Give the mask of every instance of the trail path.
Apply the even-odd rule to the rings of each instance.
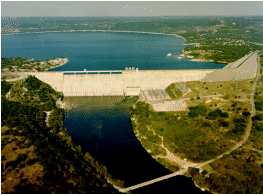
[[[20,77],[12,79],[5,79],[7,83],[8,82],[12,82],[17,81],[23,79],[24,79],[28,76],[24,73],[20,72],[16,72],[14,73],[7,73],[10,74],[15,75],[19,75]]]
[[[165,158],[173,162],[174,162],[179,165],[183,168],[184,168],[184,169],[189,167],[190,166],[194,166],[197,164],[195,163],[194,163],[184,160],[179,157],[175,155],[171,152],[164,146],[163,137],[155,133],[155,131],[151,129],[147,126],[148,130],[149,130],[153,131],[154,135],[156,135],[161,138],[162,142],[161,143],[160,147],[164,148],[166,152],[166,156],[158,155],[153,158]]]
[[[260,77],[259,65],[259,61],[257,60],[258,62],[257,73],[255,81],[253,85],[253,87],[250,100],[251,106],[251,114],[246,130],[245,134],[240,142],[239,142],[233,147],[225,152],[214,158],[204,162],[200,163],[194,163],[188,162],[189,164],[182,163],[180,158],[171,153],[163,144],[163,138],[164,137],[158,136],[162,138],[162,142],[161,146],[166,150],[168,159],[172,159],[183,167],[183,169],[177,172],[164,176],[148,181],[123,189],[118,188],[120,192],[127,192],[131,190],[133,190],[161,181],[175,176],[184,174],[188,171],[188,167],[192,167],[199,168],[203,166],[211,163],[222,158],[224,155],[229,154],[244,144],[247,140],[250,134],[252,127],[252,117],[255,116],[255,111],[254,96],[258,81]]]

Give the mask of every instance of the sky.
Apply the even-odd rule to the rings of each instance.
[[[213,16],[211,15],[219,16],[240,16],[259,15],[263,15],[263,1],[1,1],[1,16],[19,17],[26,16],[30,17],[35,16],[61,16],[65,17],[86,16],[163,16]]]

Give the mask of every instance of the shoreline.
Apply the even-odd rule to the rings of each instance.
[[[28,34],[38,34],[51,33],[68,32],[110,32],[131,33],[148,34],[155,34],[164,35],[177,36],[175,37],[184,39],[185,42],[187,40],[183,37],[174,33],[172,34],[161,33],[155,32],[136,31],[128,31],[112,30],[64,30],[62,31],[54,31],[32,32],[17,33],[9,34],[1,34],[4,35],[11,35]],[[187,45],[189,44],[185,44],[183,45]],[[195,44],[200,44],[198,43],[197,43]]]
[[[57,58],[53,60],[61,60],[61,62],[59,63],[62,63],[54,67],[50,68],[49,68],[43,72],[47,72],[49,70],[60,67],[64,65],[69,61],[68,58],[64,57],[66,58]],[[50,60],[49,59],[49,61],[50,61]]]
[[[49,60],[47,61],[50,63],[59,63],[59,64],[44,71],[38,71],[35,69],[32,71],[33,70],[29,71],[26,71],[29,69],[18,69],[21,71],[17,71],[17,70],[13,72],[9,71],[8,70],[3,72],[3,70],[4,70],[6,69],[1,69],[1,70],[3,74],[2,76],[6,75],[4,74],[18,75],[21,77],[9,79],[3,79],[6,80],[8,82],[10,82],[23,79],[26,77],[22,74],[25,72],[48,72],[47,71],[64,65],[69,61],[68,59],[63,57],[64,58],[57,58]],[[44,60],[39,62],[41,63],[45,63],[45,66],[47,62]]]
[[[66,30],[64,31],[52,31],[34,32],[17,33],[11,34],[1,34],[4,35],[11,35],[28,34],[36,34],[53,33],[57,33],[74,32],[104,32],[121,33],[130,33],[147,34],[162,35],[175,36],[175,37],[183,39],[185,42],[187,41],[186,38],[175,33],[171,34],[162,33],[154,32],[136,31],[130,31],[112,30]],[[190,61],[196,61],[209,62],[218,63],[218,62],[202,60],[203,59],[196,59],[194,58]],[[185,43],[182,45],[200,45],[200,43]],[[179,54],[182,57],[190,58],[189,57],[185,56],[183,56]],[[54,68],[56,68],[55,66]]]
[[[137,140],[140,144],[145,150],[154,160],[165,168],[170,170],[173,174],[174,173],[180,172],[187,169],[188,170],[188,166],[187,168],[182,167],[180,163],[176,162],[178,163],[176,164],[180,166],[180,169],[178,171],[174,171],[168,168],[163,164],[158,161],[157,158],[156,158],[151,154],[150,153],[148,149],[144,146],[139,138],[139,132],[137,128],[132,125],[133,123],[137,126],[138,125],[137,122],[136,118],[130,118],[130,122],[132,127],[132,131]],[[176,176],[185,176],[183,177],[191,178],[191,179],[195,186],[201,190],[201,191],[206,192],[204,191],[211,192],[208,189],[200,187],[201,186],[197,185],[196,181],[193,180],[193,177],[192,177],[188,175],[187,174],[188,171],[185,173],[180,173]],[[136,103],[133,105],[134,106]],[[170,160],[169,157],[168,159]],[[190,165],[189,167],[191,167]]]
[[[170,34],[154,32],[138,31],[130,31],[112,30],[63,30],[61,31],[55,31],[31,32],[20,33],[6,34],[1,34],[4,35],[11,35],[28,34],[36,34],[53,33],[58,33],[75,32],[103,32],[120,33],[128,33],[145,34],[162,35],[175,36],[175,37],[183,39],[185,42],[182,44],[185,46],[189,45],[190,46],[200,45],[200,43],[184,43],[187,41],[186,38],[175,33]],[[215,63],[226,64],[228,63],[222,62],[216,62],[212,60],[207,60],[195,58],[194,59],[193,57],[191,61],[202,62],[208,62]],[[184,55],[178,54],[182,57],[190,58],[190,57]],[[56,68],[55,66],[54,68]]]
[[[190,56],[182,53],[178,56],[184,57],[182,58],[187,58],[192,59],[189,61],[199,62],[214,63],[221,64],[225,64],[226,65],[230,63],[217,61],[203,59],[195,58],[192,56]]]

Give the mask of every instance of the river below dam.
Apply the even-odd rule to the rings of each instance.
[[[72,137],[73,143],[81,146],[83,152],[89,152],[100,163],[106,166],[110,174],[115,178],[125,181],[125,186],[127,187],[165,175],[170,174],[171,172],[153,159],[141,145],[134,134],[130,123],[129,114],[129,109],[137,100],[137,98],[130,98],[123,101],[123,97],[65,97],[63,101],[66,106],[66,110],[64,123],[63,127],[68,129],[68,133]],[[176,177],[153,184],[140,189],[134,190],[133,193],[189,193],[205,193],[195,186],[191,179],[184,176],[176,176]]]
[[[119,32],[51,32],[49,33],[17,34],[15,35],[1,35],[1,54],[2,58],[22,57],[38,60],[45,60],[54,58],[65,57],[69,60],[65,65],[49,70],[52,71],[104,70],[123,70],[127,67],[134,67],[140,70],[158,70],[181,69],[220,69],[226,66],[222,64],[201,62],[194,62],[187,58],[180,58],[179,54],[185,47],[183,39],[173,36],[155,34]],[[98,161],[102,164],[105,165],[114,178],[124,180],[127,187],[172,173],[155,161],[147,152],[136,138],[132,130],[129,117],[129,109],[137,99],[133,98],[123,101],[123,97],[67,97],[63,100],[67,105],[64,123],[64,128],[67,128],[70,135],[74,143],[81,146],[83,152],[87,151]],[[205,193],[195,186],[191,179],[183,176],[179,176],[147,186],[143,188],[133,191],[133,193],[181,193]]]

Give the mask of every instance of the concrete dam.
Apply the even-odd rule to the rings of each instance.
[[[181,70],[142,70],[134,69],[136,70],[88,71],[75,71],[53,72],[27,72],[26,75],[33,75],[42,81],[52,86],[57,91],[63,92],[64,96],[134,96],[139,95],[140,92],[145,90],[164,89],[169,85],[176,82],[195,81],[203,81],[207,82],[216,81],[239,80],[254,78],[257,71],[259,62],[258,51],[251,53],[236,61],[227,65],[224,69],[203,69]]]
[[[105,71],[76,71],[54,72],[29,72],[25,74],[29,75],[33,75],[42,81],[52,86],[56,90],[62,92],[64,96],[130,96],[139,95],[141,90],[164,89],[172,83],[176,82],[191,81],[195,81],[203,79],[207,74],[213,72],[214,70],[137,70],[127,70]]]

